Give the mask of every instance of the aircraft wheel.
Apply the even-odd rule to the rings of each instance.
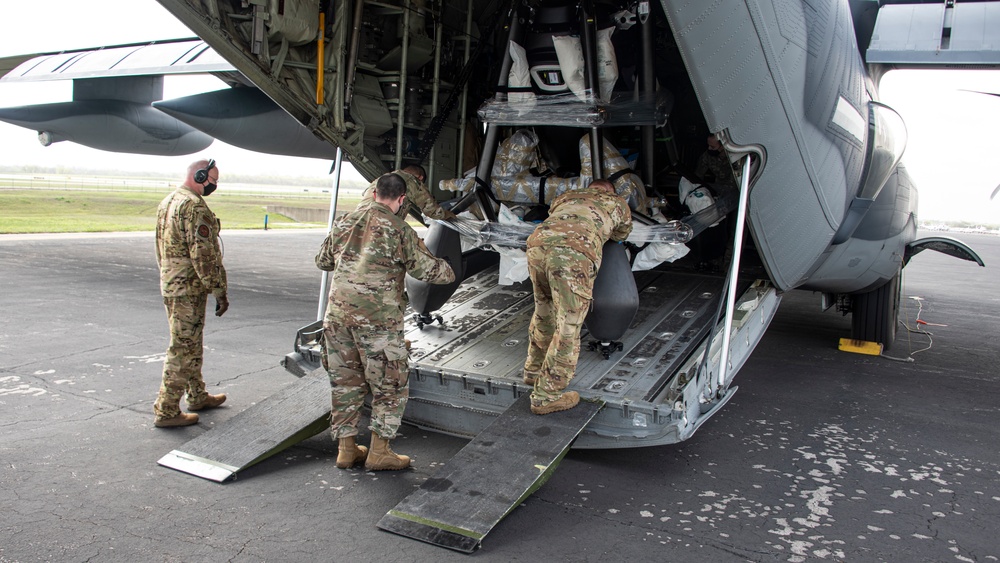
[[[895,337],[898,320],[898,313],[901,277],[898,271],[893,278],[882,286],[869,292],[852,296],[852,338],[866,341],[882,343],[884,351],[890,349]]]

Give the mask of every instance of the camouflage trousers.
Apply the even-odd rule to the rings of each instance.
[[[203,332],[207,299],[207,293],[164,298],[170,333],[170,340],[164,363],[161,387],[153,409],[158,419],[175,417],[180,413],[180,400],[186,392],[188,404],[196,404],[204,401],[207,396],[202,375],[203,353]]]
[[[563,247],[535,248],[527,250],[527,262],[534,293],[534,312],[530,323],[528,355],[524,367],[525,371],[536,376],[536,381],[531,396],[532,405],[540,406],[558,399],[574,375],[580,349],[580,332],[592,299],[592,291],[597,269],[593,261],[583,254],[572,249]]]
[[[347,327],[327,321],[324,326],[323,364],[329,375],[331,386],[331,435],[335,439],[357,435],[361,409],[367,392],[372,394],[369,430],[388,440],[395,438],[408,400],[408,369],[407,354],[401,330],[376,330],[370,327]]]

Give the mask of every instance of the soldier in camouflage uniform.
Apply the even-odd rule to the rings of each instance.
[[[402,469],[409,466],[409,457],[395,454],[389,447],[389,440],[395,438],[408,399],[408,375],[407,352],[403,338],[404,274],[431,283],[451,283],[456,276],[447,261],[433,257],[411,227],[397,215],[406,198],[406,182],[397,174],[385,174],[377,180],[373,201],[342,217],[334,226],[315,259],[320,269],[334,273],[324,325],[323,364],[329,374],[332,388],[331,435],[338,443],[337,468],[348,468],[363,461],[369,470]],[[364,396],[370,391],[373,395],[370,428],[372,432],[370,450],[355,443]]]
[[[211,395],[206,392],[201,370],[203,359],[203,331],[208,293],[213,294],[216,300],[216,316],[222,316],[228,308],[227,278],[218,241],[220,223],[203,199],[215,190],[219,172],[212,161],[200,160],[189,165],[184,183],[161,202],[157,212],[156,243],[156,259],[160,270],[161,290],[168,318],[170,341],[164,364],[161,387],[154,408],[156,427],[186,426],[198,422],[198,414],[186,414],[180,411],[180,399],[186,392],[189,411],[196,411],[219,406],[227,399],[224,394]]]
[[[596,180],[584,189],[562,193],[552,202],[547,219],[528,237],[527,264],[533,285],[535,306],[529,329],[529,347],[524,369],[524,382],[534,387],[531,396],[531,411],[536,414],[546,414],[575,407],[580,396],[574,391],[562,393],[574,375],[580,349],[580,330],[591,303],[594,281],[601,262],[603,245],[607,240],[624,241],[632,230],[631,213],[624,199],[616,195],[612,184],[606,180]]]
[[[414,207],[428,217],[435,219],[446,220],[454,218],[455,214],[448,210],[442,208],[430,193],[424,182],[426,178],[426,173],[423,167],[418,165],[409,165],[400,170],[390,172],[402,178],[406,184],[406,199],[403,204],[395,214],[400,218],[405,220],[408,211]],[[359,208],[374,200],[375,187],[378,179],[367,187],[359,204]]]
[[[739,193],[733,166],[726,151],[719,140],[715,135],[708,135],[707,140],[707,150],[699,158],[695,171],[696,175],[709,186],[716,198],[732,194]],[[720,271],[728,263],[731,256],[726,242],[727,236],[732,236],[732,230],[727,220],[723,219],[721,228],[710,229],[700,235],[689,245],[693,255],[698,257],[697,269]]]
[[[708,135],[707,140],[708,149],[699,158],[696,166],[695,173],[702,181],[719,185],[727,189],[736,190],[736,183],[733,168],[728,155],[715,135]]]

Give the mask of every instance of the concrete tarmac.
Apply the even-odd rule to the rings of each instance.
[[[232,308],[223,318],[208,317],[204,373],[210,392],[230,395],[224,408],[203,412],[200,425],[178,429],[154,429],[152,411],[168,336],[150,235],[0,236],[0,561],[469,561],[997,561],[1000,556],[1000,378],[998,273],[1000,237],[961,235],[987,261],[987,269],[932,252],[920,253],[904,271],[903,317],[911,327],[933,335],[901,331],[889,355],[908,361],[838,352],[838,338],[849,336],[851,318],[820,310],[817,294],[789,292],[763,341],[735,380],[740,389],[728,405],[685,443],[651,449],[571,451],[549,482],[499,524],[475,555],[467,556],[377,530],[376,521],[464,446],[464,440],[405,427],[394,448],[413,457],[415,469],[399,473],[335,469],[336,448],[325,432],[240,473],[238,480],[221,485],[158,466],[155,460],[294,380],[277,363],[291,348],[295,330],[316,317],[319,275],[312,262],[324,233],[314,231],[224,232]]]

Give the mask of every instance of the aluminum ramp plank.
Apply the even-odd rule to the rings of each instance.
[[[446,548],[468,553],[474,551],[497,523],[550,477],[576,437],[603,407],[603,403],[583,401],[573,409],[542,416],[530,414],[530,395],[525,393],[443,467],[382,518],[377,525],[381,529]]]
[[[158,460],[161,465],[213,481],[222,482],[232,478],[239,471],[329,428],[330,386],[328,377],[324,370],[319,369],[306,376],[296,380],[278,392],[239,413],[217,427],[191,440]]]

